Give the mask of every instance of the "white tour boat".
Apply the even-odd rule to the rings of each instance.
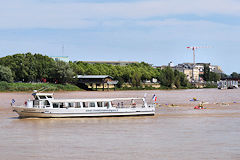
[[[155,115],[155,104],[148,105],[145,98],[112,98],[90,99],[53,99],[53,93],[43,93],[35,92],[31,95],[33,95],[34,99],[26,101],[24,105],[18,106],[13,105],[13,111],[18,113],[19,117],[24,118],[32,117],[43,118],[54,118],[77,117],[90,117],[111,116],[126,116],[149,115]]]

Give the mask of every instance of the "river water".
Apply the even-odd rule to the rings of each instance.
[[[119,97],[143,97],[145,92],[149,102],[153,94],[157,94],[159,106],[156,109],[156,115],[148,117],[118,117],[96,118],[82,118],[48,119],[18,119],[16,113],[12,112],[10,104],[12,98],[16,99],[16,104],[24,103],[26,99],[31,98],[31,93],[0,93],[0,160],[15,160],[19,159],[28,160],[67,160],[65,159],[77,160],[81,159],[92,160],[98,159],[111,160],[121,159],[156,160],[162,159],[167,160],[184,160],[203,159],[210,160],[214,159],[219,160],[240,160],[240,89],[232,90],[201,89],[199,90],[151,91],[132,91],[88,92],[59,92],[55,93],[55,98],[74,98]],[[208,102],[207,109],[203,110],[194,110],[193,108],[197,102],[189,102],[194,96],[202,101]],[[169,107],[171,103],[180,107]]]

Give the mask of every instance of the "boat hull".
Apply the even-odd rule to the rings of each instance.
[[[151,108],[143,109],[110,109],[100,110],[88,109],[84,110],[70,109],[64,109],[60,110],[52,109],[37,109],[22,107],[13,107],[13,110],[17,112],[20,118],[65,118],[84,117],[105,117],[124,116],[153,116],[155,113],[155,109]]]

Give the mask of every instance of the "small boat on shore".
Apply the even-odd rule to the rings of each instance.
[[[17,112],[20,118],[62,118],[85,117],[97,117],[118,116],[132,116],[155,115],[155,104],[148,105],[145,98],[116,98],[82,99],[54,99],[53,93],[43,93],[35,92],[32,94],[35,99],[26,101],[24,105],[18,106],[13,105],[13,111]]]

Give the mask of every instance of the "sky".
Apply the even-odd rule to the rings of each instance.
[[[200,0],[196,1],[190,0],[7,0],[0,0],[0,57],[13,54],[30,52],[33,53],[39,53],[50,56],[69,56],[71,61],[142,61],[155,65],[153,66],[166,65],[171,61],[175,64],[193,61],[192,51],[185,47],[192,46],[208,47],[196,49],[196,62],[210,63],[214,65],[219,65],[225,73],[240,72],[240,65],[239,65],[240,56],[239,52],[240,48],[240,0]]]

